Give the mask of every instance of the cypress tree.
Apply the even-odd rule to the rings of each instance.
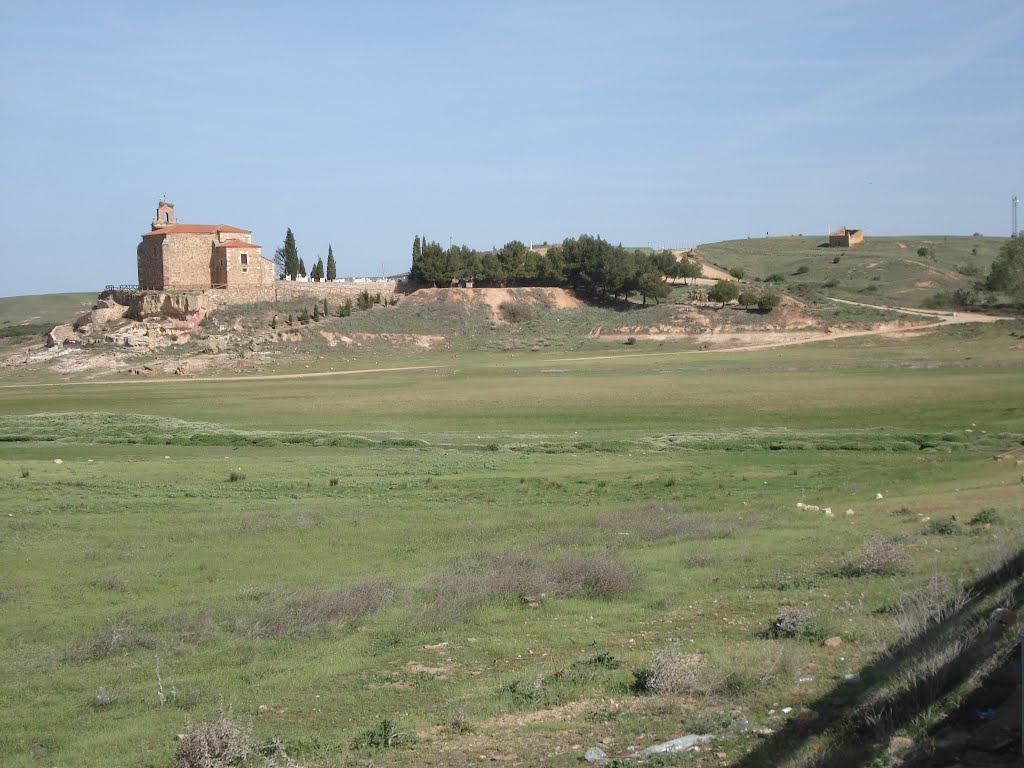
[[[300,261],[297,252],[294,236],[290,228],[288,228],[286,234],[283,250],[284,252],[284,272],[294,281],[299,271],[299,265]]]
[[[298,265],[297,272],[298,270],[298,275],[305,278],[307,274],[306,268],[303,261],[300,256],[298,261]]]
[[[332,246],[329,243],[328,256],[326,268],[326,279],[331,282],[337,278],[337,274],[336,263],[333,254]]]

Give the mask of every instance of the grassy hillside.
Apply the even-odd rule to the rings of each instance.
[[[71,322],[92,307],[96,300],[97,295],[94,291],[84,293],[67,293],[6,297],[0,297],[0,326],[15,325],[31,323],[36,324],[54,324]]]
[[[919,236],[891,237],[867,237],[863,243],[852,248],[819,247],[828,240],[822,237],[790,236],[727,241],[702,245],[696,249],[710,262],[728,268],[743,268],[748,282],[777,273],[786,277],[781,286],[792,292],[799,283],[825,295],[871,303],[919,307],[923,301],[937,293],[971,288],[974,282],[987,273],[1004,239],[991,237]],[[917,252],[923,248],[928,250],[923,256]]]
[[[0,298],[0,349],[33,343],[39,343],[47,332],[57,324],[72,322],[91,307],[96,299],[96,293],[64,293]]]

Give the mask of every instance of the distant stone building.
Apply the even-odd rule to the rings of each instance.
[[[147,290],[175,290],[184,289],[254,287],[270,285],[274,282],[274,262],[262,256],[261,246],[251,242],[251,231],[227,225],[185,224],[176,222],[173,204],[160,199],[150,232],[144,233],[137,251],[139,289]]]
[[[829,247],[852,247],[862,242],[864,238],[862,229],[851,229],[843,227],[831,233],[829,237]]]

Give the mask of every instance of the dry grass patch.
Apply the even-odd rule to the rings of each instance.
[[[389,581],[368,581],[333,591],[326,592],[298,589],[277,599],[271,598],[272,603],[250,619],[240,618],[236,621],[236,630],[254,637],[275,638],[308,634],[328,625],[353,621],[382,609],[394,594],[394,586]]]
[[[702,540],[728,538],[734,534],[734,528],[719,516],[691,512],[680,505],[669,502],[647,501],[621,511],[600,516],[595,520],[600,528],[614,535],[623,534],[625,539],[634,543],[644,543],[672,537],[688,540]]]
[[[572,555],[558,560],[544,558],[532,552],[516,551],[497,555],[483,552],[454,567],[451,571],[433,576],[426,585],[428,596],[424,606],[424,618],[429,621],[448,621],[494,602],[519,603],[535,605],[546,599],[560,597],[570,598],[575,597],[609,599],[628,593],[638,586],[638,574],[620,563],[613,552],[601,552],[587,556]]]

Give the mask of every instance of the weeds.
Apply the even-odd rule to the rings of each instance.
[[[330,478],[329,481],[329,486],[332,487],[336,487],[338,486],[340,482],[339,478]]]
[[[474,733],[476,729],[474,724],[468,719],[464,712],[460,711],[451,717],[446,724],[447,728],[452,732],[459,735],[465,735]]]
[[[112,705],[114,701],[114,697],[110,694],[105,686],[100,686],[95,695],[92,702],[94,709],[99,710],[103,710]]]
[[[27,468],[23,468],[20,470],[20,474],[21,478],[25,479],[30,477],[30,470],[26,469]]]
[[[232,470],[229,475],[229,482],[234,482],[245,481],[246,477],[245,473],[236,470]]]
[[[353,749],[364,751],[372,751],[412,744],[416,741],[413,734],[404,732],[400,729],[398,721],[391,719],[383,719],[374,726],[360,733],[352,742]]]
[[[101,660],[115,653],[124,652],[140,648],[155,648],[155,640],[140,628],[130,616],[118,619],[110,624],[90,643],[73,645],[67,652],[65,656],[68,661],[77,662]]]

